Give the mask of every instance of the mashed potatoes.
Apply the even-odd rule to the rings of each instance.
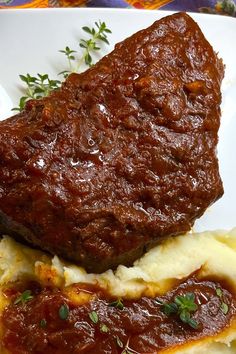
[[[152,296],[159,294],[163,294],[170,289],[177,280],[184,279],[197,270],[200,277],[217,277],[225,279],[233,286],[236,293],[236,228],[229,232],[218,231],[187,235],[169,239],[162,244],[154,248],[134,263],[133,267],[119,266],[116,271],[108,271],[102,274],[89,274],[83,269],[65,262],[56,257],[52,258],[39,251],[32,250],[17,243],[9,237],[4,237],[0,243],[0,285],[19,280],[25,277],[34,279],[45,285],[55,285],[63,288],[79,282],[92,283],[97,283],[108,290],[111,294],[118,297],[135,298],[145,295]],[[236,323],[232,323],[230,327],[219,335],[180,347],[163,351],[160,353],[197,354],[236,353]],[[1,295],[0,310],[7,304],[5,297]]]

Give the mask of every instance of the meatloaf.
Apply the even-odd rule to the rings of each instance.
[[[129,265],[144,253],[146,249],[167,237],[188,231],[205,210],[223,194],[216,153],[220,120],[220,108],[221,98],[220,87],[224,72],[223,65],[193,19],[184,13],[177,13],[157,21],[150,27],[139,32],[115,46],[113,51],[84,73],[70,75],[60,89],[43,99],[28,101],[24,111],[0,123],[0,233],[9,235],[54,254],[64,257],[84,267],[90,272],[101,272],[121,264]]]

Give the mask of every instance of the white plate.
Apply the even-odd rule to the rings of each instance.
[[[56,78],[58,72],[65,68],[65,59],[58,51],[67,45],[73,48],[79,48],[78,44],[79,38],[87,36],[80,28],[86,25],[90,26],[99,19],[106,22],[107,26],[113,30],[110,39],[111,46],[105,50],[111,50],[115,43],[123,39],[139,29],[147,27],[156,20],[170,13],[162,11],[103,9],[40,9],[35,10],[0,10],[0,120],[12,114],[9,109],[17,105],[20,95],[20,82],[17,75],[28,73],[32,74],[41,73],[47,73]],[[207,211],[203,217],[196,222],[194,229],[199,232],[207,229],[232,228],[236,225],[236,150],[234,142],[236,135],[236,67],[235,63],[236,51],[235,42],[236,20],[232,18],[214,15],[190,14],[198,22],[208,40],[223,59],[226,66],[226,73],[223,85],[222,119],[220,133],[220,140],[218,148],[221,174],[224,183],[225,195]]]

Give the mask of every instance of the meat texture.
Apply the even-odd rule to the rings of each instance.
[[[60,255],[85,267],[88,271],[100,272],[120,264],[129,265],[150,247],[168,236],[175,235],[188,231],[196,219],[202,215],[208,206],[218,199],[223,193],[216,154],[217,136],[220,120],[221,86],[224,70],[222,62],[217,56],[197,25],[187,14],[178,13],[155,22],[152,26],[135,34],[117,45],[113,52],[82,74],[71,74],[60,89],[44,99],[28,101],[24,111],[0,123],[0,231],[14,236],[51,253]]]

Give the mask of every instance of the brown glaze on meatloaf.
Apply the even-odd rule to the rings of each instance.
[[[0,123],[0,221],[2,233],[7,233],[50,252],[55,253],[82,265],[89,271],[100,272],[121,263],[129,265],[149,247],[165,237],[188,231],[196,219],[202,215],[208,206],[218,199],[223,193],[216,154],[217,134],[220,122],[220,105],[221,99],[220,86],[224,71],[222,61],[218,59],[196,23],[187,14],[179,13],[161,19],[148,28],[135,34],[116,46],[114,51],[83,74],[71,74],[61,88],[45,99],[30,101],[23,112]]]

